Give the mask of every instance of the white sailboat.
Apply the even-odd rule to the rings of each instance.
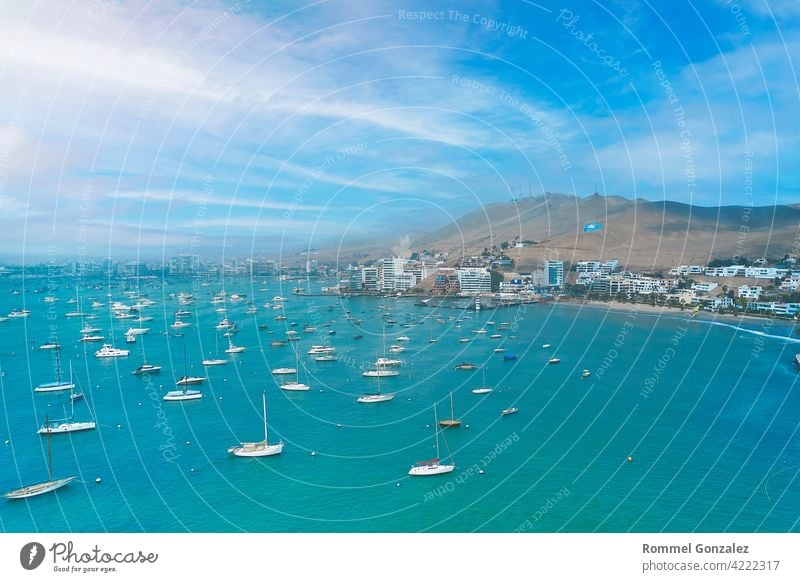
[[[166,393],[162,400],[167,401],[173,401],[194,400],[201,399],[204,395],[198,390],[192,390],[185,388],[183,389],[170,391]],[[199,384],[207,380],[205,377],[196,377],[188,375],[188,368],[185,343],[184,346],[184,354],[185,374],[176,383],[177,386],[183,386]]]
[[[263,416],[264,422],[264,440],[259,442],[242,442],[239,446],[229,447],[228,452],[233,455],[240,457],[257,457],[277,455],[281,453],[284,445],[282,440],[275,444],[270,445],[268,441],[267,426],[266,401],[265,393],[262,393]]]
[[[360,396],[357,400],[357,402],[362,403],[377,403],[389,401],[395,397],[395,393],[389,393],[387,394],[381,393],[380,382],[380,376],[378,376],[378,383],[377,392],[372,394],[367,394]]]
[[[2,496],[8,499],[23,499],[32,497],[51,492],[61,488],[75,480],[78,476],[73,476],[53,480],[52,460],[52,456],[50,440],[50,432],[47,433],[48,439],[48,462],[49,480],[44,482],[19,488],[6,493]],[[46,416],[45,423],[49,422]]]
[[[229,359],[217,358],[207,358],[202,361],[202,366],[212,366],[225,365],[229,363]],[[216,353],[218,353],[218,337],[215,337]]]
[[[51,421],[47,419],[43,425],[38,429],[37,434],[49,434],[68,433],[96,429],[96,421],[74,421],[74,403],[76,399],[73,397],[75,393],[71,391],[70,399],[71,409],[71,413],[69,417],[64,419]]]
[[[436,457],[431,460],[419,462],[408,471],[409,476],[429,476],[450,473],[455,469],[455,464],[441,464],[440,462],[438,421],[436,411],[436,406],[434,403],[434,413],[435,421],[434,425],[435,437]]]
[[[62,380],[61,373],[59,352],[57,350],[56,355],[56,377],[54,381],[41,384],[34,388],[34,392],[54,392],[67,390],[71,390],[74,388],[74,384],[72,380],[72,368],[70,362],[70,380],[67,382]]]
[[[296,355],[297,361],[296,366],[294,370],[296,375],[295,380],[286,381],[280,385],[280,389],[287,391],[310,391],[310,386],[306,384],[299,382],[299,353],[300,352],[296,351]],[[278,370],[273,370],[274,375]]]

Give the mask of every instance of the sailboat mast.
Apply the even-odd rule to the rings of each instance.
[[[267,419],[266,412],[265,393],[262,393],[262,402],[263,410],[264,424],[265,446],[268,442],[267,433]]]
[[[47,414],[45,420],[45,424],[48,428],[47,433],[48,455],[49,481],[53,480],[52,464],[51,441],[51,432],[49,429],[49,419]]]
[[[454,410],[453,403],[452,390],[450,393],[451,417],[451,420],[454,420]]]
[[[437,462],[439,458],[440,453],[439,453],[438,430],[438,419],[436,411],[436,405],[434,402],[434,413],[435,421],[434,425],[435,433],[436,458]]]

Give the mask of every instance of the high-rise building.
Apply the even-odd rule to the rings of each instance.
[[[460,295],[465,296],[476,295],[482,293],[491,293],[491,274],[489,270],[485,268],[458,268],[456,271],[458,278],[460,290]]]
[[[564,268],[563,261],[559,260],[553,260],[551,261],[546,261],[544,269],[546,277],[546,285],[549,287],[563,287],[564,281]]]
[[[193,275],[199,270],[199,256],[192,254],[181,254],[171,258],[169,266],[169,274]]]

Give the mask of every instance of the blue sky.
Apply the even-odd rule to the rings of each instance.
[[[482,205],[534,192],[603,193],[713,205],[800,203],[800,86],[798,82],[800,3],[792,1],[627,2],[349,2],[138,2],[77,0],[73,2],[5,3],[0,24],[0,207],[5,255],[32,258],[45,253],[155,257],[181,252],[244,256],[380,236],[400,236],[438,226]]]

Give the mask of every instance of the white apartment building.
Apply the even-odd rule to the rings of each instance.
[[[491,292],[491,275],[489,270],[485,268],[459,268],[455,270],[458,276],[460,291],[460,295],[467,296]]]

